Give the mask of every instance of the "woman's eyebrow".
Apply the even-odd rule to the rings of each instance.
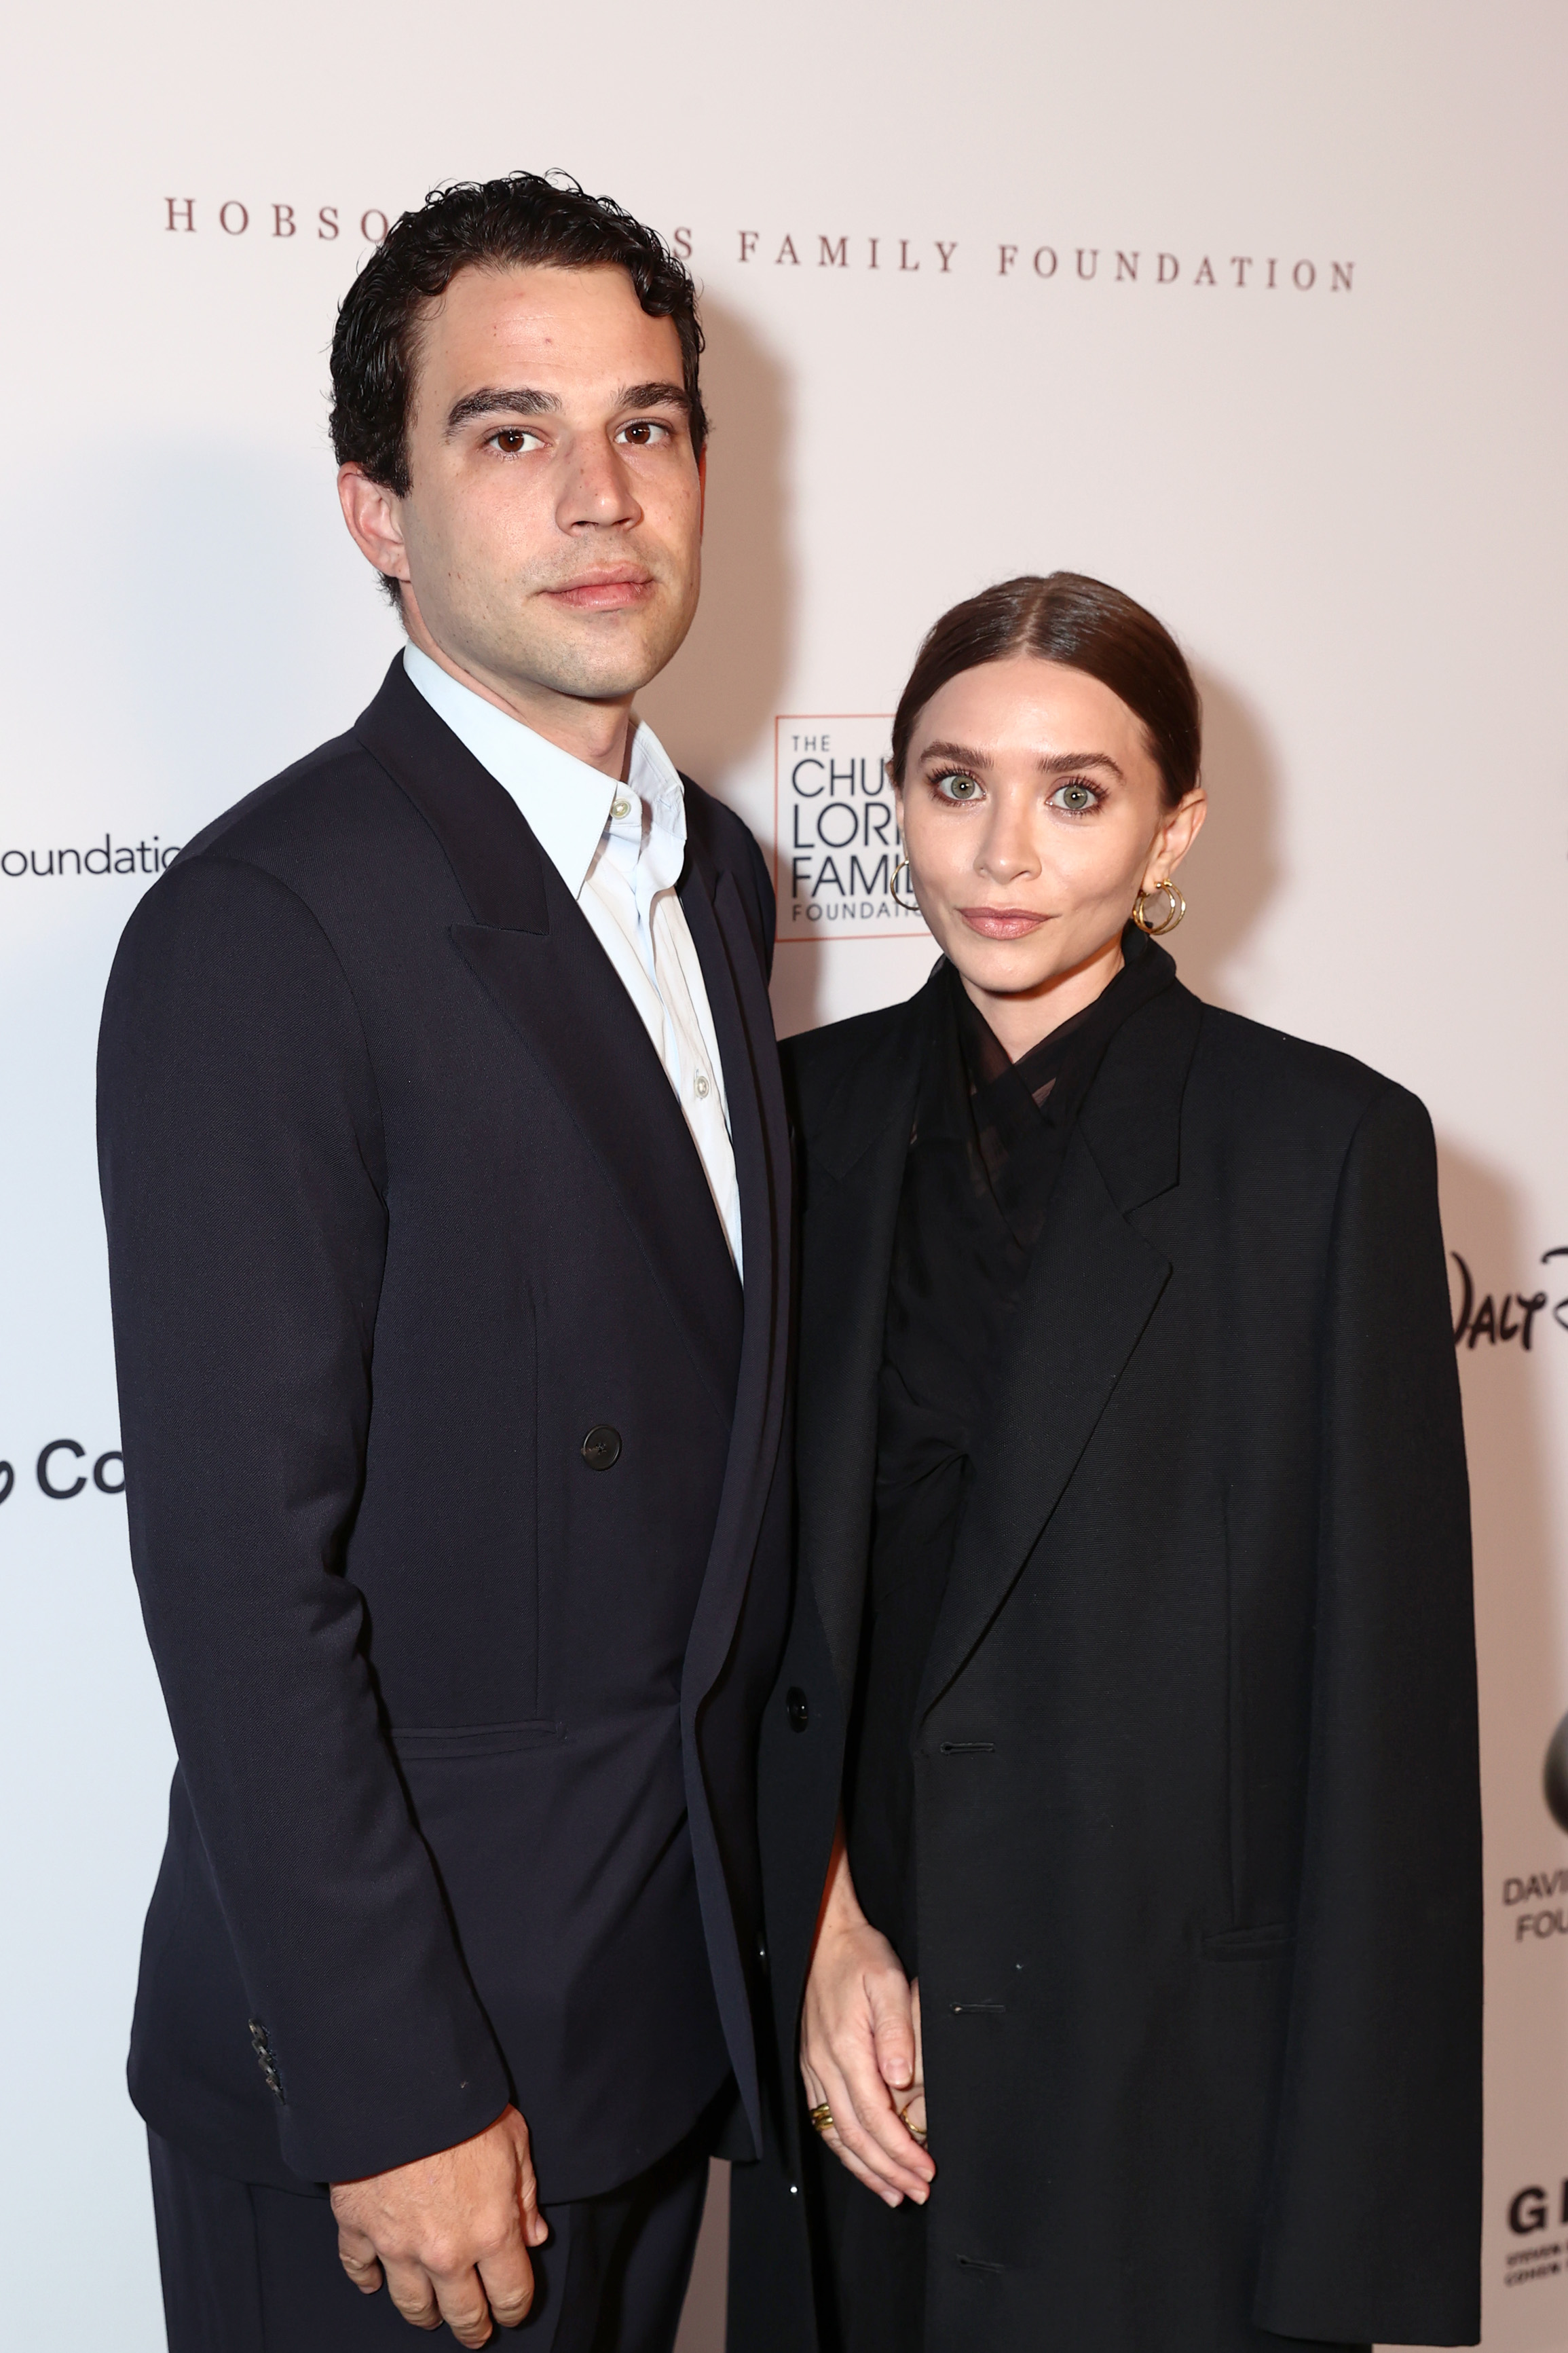
[[[940,741],[924,747],[921,754],[921,760],[941,759],[953,761],[967,766],[984,767],[992,765],[988,754],[952,742]]]
[[[1102,752],[1072,752],[1039,755],[1037,764],[1042,773],[1056,775],[1089,767],[1104,768],[1120,780],[1124,780],[1123,771],[1111,756]],[[968,767],[986,768],[994,765],[994,754],[952,742],[940,741],[924,747],[921,756],[922,763],[934,759],[952,761]]]
[[[1112,757],[1102,752],[1084,751],[1039,755],[1038,765],[1042,772],[1054,775],[1091,766],[1097,766],[1107,770],[1120,780],[1124,780],[1123,772]]]

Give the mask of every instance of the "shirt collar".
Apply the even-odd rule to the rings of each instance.
[[[484,768],[510,793],[574,899],[580,896],[602,840],[612,825],[612,806],[627,795],[611,777],[558,747],[466,686],[413,645],[405,646],[403,659],[410,681]],[[677,849],[676,872],[684,855],[686,830],[682,781],[650,727],[635,719],[628,790],[648,808],[650,836],[666,850]]]

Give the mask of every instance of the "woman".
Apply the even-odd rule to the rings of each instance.
[[[798,1407],[801,1570],[790,1644],[761,1750],[766,1907],[786,2099],[765,2164],[735,2171],[731,2342],[738,2353],[1229,2353],[1229,2348],[1472,2342],[1479,2327],[1479,1825],[1467,1490],[1429,1123],[1415,1098],[1357,1063],[1198,1003],[1156,940],[1184,911],[1174,877],[1204,819],[1198,698],[1180,650],[1152,615],[1093,580],[1011,580],[945,615],[927,638],[896,715],[892,758],[909,881],[943,958],[911,1002],[795,1039],[790,1049],[804,1208]]]

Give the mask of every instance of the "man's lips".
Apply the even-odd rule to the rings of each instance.
[[[1002,941],[1024,938],[1050,919],[1044,913],[1022,908],[978,906],[957,911],[971,928],[983,936]]]
[[[563,586],[543,592],[549,598],[569,608],[584,612],[603,612],[627,608],[646,601],[655,586],[652,576],[640,568],[620,566],[588,572]]]

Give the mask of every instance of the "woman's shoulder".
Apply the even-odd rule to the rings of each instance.
[[[1310,1133],[1328,1143],[1347,1143],[1366,1121],[1430,1133],[1430,1118],[1419,1099],[1401,1083],[1347,1053],[1205,1003],[1193,1071],[1198,1103],[1218,1119],[1276,1124],[1298,1136]]]
[[[890,1080],[903,1068],[922,991],[913,998],[795,1034],[780,1042],[787,1085],[798,1124],[814,1130],[851,1080],[857,1090],[875,1083],[884,1066]]]

